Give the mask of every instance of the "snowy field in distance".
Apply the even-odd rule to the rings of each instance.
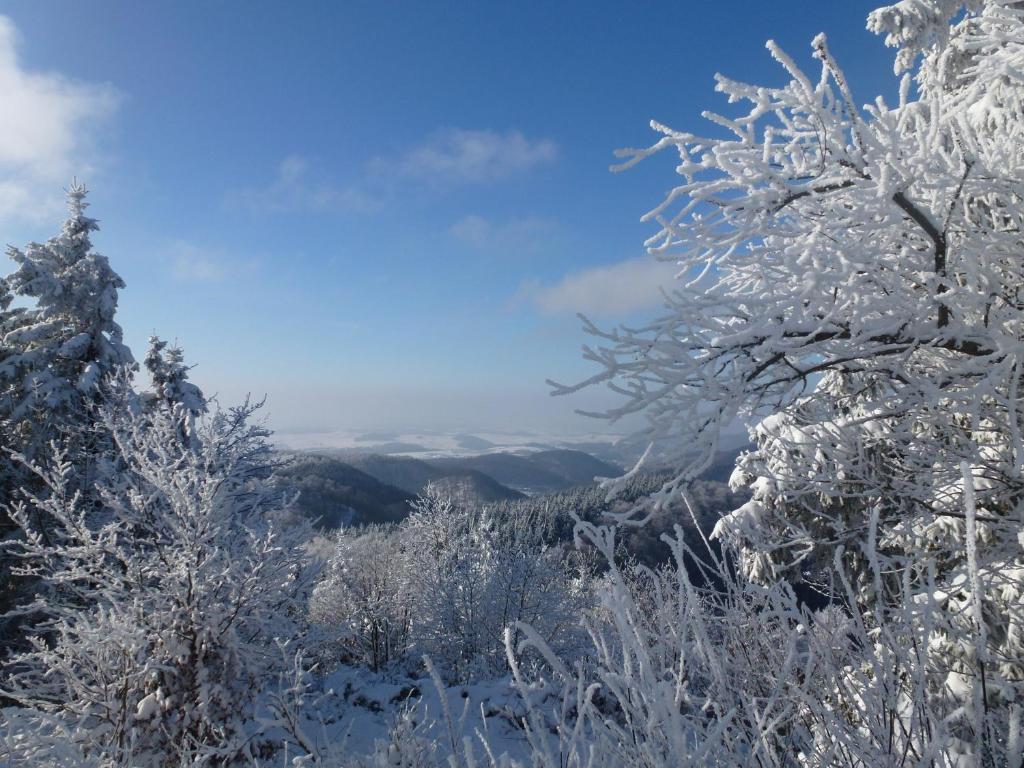
[[[329,450],[411,456],[424,459],[476,455],[489,453],[527,452],[560,448],[574,448],[588,452],[603,448],[602,452],[613,451],[623,440],[623,436],[604,433],[553,436],[525,431],[512,433],[484,432],[479,433],[453,432],[440,433],[338,430],[326,432],[278,432],[274,435],[276,447],[283,450],[316,451]]]

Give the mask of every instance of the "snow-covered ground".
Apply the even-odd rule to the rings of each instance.
[[[386,748],[392,733],[406,714],[405,728],[411,728],[415,740],[437,751],[442,760],[455,749],[463,749],[467,739],[478,756],[487,749],[497,757],[504,755],[528,765],[529,748],[519,720],[526,713],[509,677],[439,688],[429,676],[410,678],[375,674],[365,669],[342,666],[316,682],[318,702],[308,711],[307,732],[319,746],[326,745],[351,757],[366,757]],[[410,741],[407,730],[402,736],[407,747]]]

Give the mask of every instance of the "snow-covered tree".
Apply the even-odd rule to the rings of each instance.
[[[411,572],[408,559],[402,549],[402,538],[393,530],[374,526],[366,528],[342,529],[335,538],[335,546],[322,579],[313,592],[310,602],[310,619],[333,635],[332,643],[340,652],[335,660],[365,665],[376,671],[404,658],[410,650],[411,609],[409,597]]]
[[[528,622],[551,645],[570,656],[576,643],[578,618],[587,601],[587,581],[572,559],[566,559],[562,550],[548,546],[545,519],[539,514],[498,517],[479,507],[462,505],[430,488],[418,501],[402,529],[411,576],[410,596],[414,648],[430,656],[444,674],[459,681],[501,674],[505,670],[504,629],[517,622]]]
[[[261,690],[275,681],[282,654],[274,641],[299,635],[304,567],[297,541],[278,524],[285,513],[280,495],[265,483],[269,450],[262,428],[249,422],[253,406],[217,413],[197,432],[197,445],[186,448],[176,438],[180,424],[173,413],[161,412],[140,417],[120,408],[106,416],[124,470],[100,485],[101,511],[86,506],[67,480],[75,468],[61,455],[47,470],[33,465],[46,490],[11,509],[24,537],[7,544],[21,563],[20,572],[40,580],[47,589],[30,609],[45,617],[26,651],[14,654],[4,665],[0,690],[20,706],[3,711],[9,737],[3,745],[26,765],[63,764],[61,754],[78,754],[84,764],[176,766],[206,759],[214,764],[251,764],[261,749],[259,716]],[[44,537],[32,509],[40,507],[52,524]]]
[[[184,442],[191,441],[195,434],[195,419],[207,412],[208,404],[200,388],[188,380],[189,366],[184,363],[184,354],[179,346],[172,346],[155,335],[148,340],[150,345],[144,360],[144,365],[151,378],[152,392],[143,396],[145,404],[152,408],[161,408],[173,414],[180,423],[180,439]]]
[[[581,640],[577,617],[589,603],[589,573],[582,560],[550,544],[550,523],[541,510],[520,510],[515,514],[497,515],[473,502],[459,503],[435,486],[429,486],[404,523],[391,528],[344,529],[337,535],[335,549],[310,602],[311,619],[335,638],[333,645],[341,650],[335,659],[369,666],[375,670],[394,664],[417,666],[427,654],[446,678],[463,682],[502,674],[505,670],[504,629],[517,622],[530,622],[544,639],[561,652],[571,656]]]
[[[8,366],[8,360],[16,354],[16,348],[6,340],[7,335],[17,328],[20,320],[25,314],[24,308],[11,306],[14,298],[7,280],[0,277],[0,369],[5,379],[13,378],[16,370],[13,366]],[[9,387],[5,386],[1,391],[4,399],[0,403],[0,413],[5,415],[11,412],[13,406],[12,399],[12,392]]]
[[[18,267],[7,279],[13,294],[35,301],[35,305],[20,316],[17,325],[4,334],[3,345],[8,350],[0,364],[1,403],[10,446],[33,459],[46,454],[53,439],[77,441],[87,453],[93,441],[90,408],[103,401],[115,373],[134,364],[132,354],[122,341],[122,330],[114,320],[118,292],[125,285],[103,256],[93,251],[90,235],[99,228],[96,220],[86,216],[86,188],[76,183],[68,191],[69,216],[58,235],[43,243],[31,243],[23,250],[10,246],[8,254]]]
[[[121,330],[114,321],[118,289],[124,286],[105,258],[91,250],[90,234],[98,228],[94,220],[86,216],[85,188],[76,184],[68,191],[69,216],[59,235],[42,244],[32,243],[23,250],[8,248],[8,254],[17,267],[0,285],[0,450],[4,455],[0,465],[0,503],[6,505],[18,498],[18,489],[28,486],[40,491],[37,478],[20,463],[9,460],[11,450],[40,461],[48,456],[53,440],[62,443],[75,464],[75,475],[68,480],[87,494],[112,452],[109,438],[96,422],[95,408],[117,389],[130,386],[123,369],[132,365],[132,356],[121,340]],[[0,608],[6,610],[26,583],[9,575],[4,557],[0,577]],[[6,513],[0,512],[0,534],[7,536],[13,526]],[[5,624],[5,641],[12,625]]]
[[[591,330],[610,344],[588,352],[605,370],[567,391],[601,381],[615,384],[629,399],[607,417],[642,411],[650,417],[652,435],[693,434],[708,448],[721,424],[736,416],[785,410],[826,372],[871,374],[892,389],[900,412],[930,408],[948,380],[998,391],[1013,370],[1012,347],[1020,314],[1014,292],[1020,269],[1013,255],[1019,243],[1016,197],[1024,148],[1017,119],[1021,86],[1004,59],[1020,53],[1014,40],[1021,14],[1010,2],[987,2],[935,42],[920,64],[918,91],[905,75],[896,107],[879,100],[862,112],[822,35],[813,42],[822,73],[814,81],[772,42],[768,48],[793,79],[783,88],[750,86],[718,76],[718,88],[732,103],[749,102],[750,110],[732,117],[707,115],[718,130],[705,137],[653,124],[665,136],[648,150],[624,150],[624,168],[662,149],[676,149],[683,182],[647,217],[663,227],[648,243],[655,255],[679,263],[682,284],[672,293],[667,315],[643,329]],[[909,24],[910,9],[960,6],[956,3],[916,2],[873,13],[875,25],[891,17]],[[942,64],[946,78],[963,83],[952,93],[925,74]],[[947,395],[964,408],[973,401],[962,385]],[[679,478],[683,480],[699,471],[699,463]]]
[[[19,347],[8,341],[8,335],[16,331],[26,320],[27,312],[25,308],[11,305],[14,298],[7,280],[0,277],[0,446],[11,448],[13,435],[8,420],[15,404],[15,390],[10,384],[21,372],[19,361]],[[0,466],[0,504],[9,503],[12,499],[12,494],[25,474],[10,462],[2,462]]]
[[[783,87],[753,86],[718,76],[717,89],[740,107],[725,115],[707,114],[712,127],[703,135],[652,125],[663,137],[649,149],[624,151],[623,169],[663,149],[675,150],[682,182],[647,217],[661,228],[648,244],[655,256],[678,263],[680,280],[662,317],[643,327],[606,331],[587,325],[604,342],[586,353],[604,369],[580,386],[608,382],[626,401],[606,417],[645,412],[653,439],[675,438],[702,449],[664,489],[664,498],[685,488],[713,458],[720,428],[738,416],[752,421],[756,450],[742,458],[733,482],[751,488],[754,498],[721,522],[715,534],[736,548],[745,576],[770,588],[779,579],[811,578],[860,625],[859,661],[834,669],[830,681],[843,703],[817,732],[817,747],[798,746],[807,761],[828,764],[830,734],[850,733],[851,724],[887,720],[894,735],[875,752],[866,749],[852,764],[879,765],[900,760],[1020,765],[1024,680],[1024,517],[1024,447],[1020,409],[1024,339],[1022,200],[1024,185],[1024,4],[1011,0],[904,0],[871,13],[868,25],[899,50],[895,70],[903,74],[895,104],[879,98],[863,109],[821,34],[812,44],[821,72],[810,77],[773,42],[767,48],[790,77]],[[876,698],[864,669],[889,669],[886,694]]]
[[[184,356],[180,346],[168,346],[167,342],[155,336],[149,338],[150,347],[143,362],[152,380],[154,398],[172,409],[179,405],[194,418],[207,411],[207,402],[201,390],[194,384],[188,381],[189,366],[184,363]]]

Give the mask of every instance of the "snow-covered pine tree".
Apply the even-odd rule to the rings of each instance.
[[[17,527],[4,510],[18,498],[20,488],[27,482],[29,475],[19,463],[9,460],[6,454],[14,447],[10,426],[6,420],[12,409],[12,389],[6,383],[21,373],[15,360],[19,349],[6,341],[7,335],[15,331],[24,320],[26,309],[12,305],[13,297],[6,279],[0,278],[0,540],[6,539]],[[0,551],[0,644],[7,645],[18,636],[18,620],[4,616],[18,600],[18,592],[26,586],[10,573],[10,559]]]
[[[7,341],[7,336],[18,328],[25,315],[25,309],[20,307],[12,307],[13,296],[6,279],[0,278],[0,449],[5,449],[10,447],[7,425],[3,420],[11,413],[13,406],[13,390],[4,383],[18,375],[16,359],[17,355],[17,348]],[[21,474],[13,464],[7,461],[0,463],[0,505],[5,505],[13,501],[13,492],[18,486]],[[0,530],[7,530],[0,522]],[[1,515],[0,521],[4,519]]]
[[[94,441],[91,408],[104,400],[119,370],[134,366],[134,357],[122,341],[122,330],[115,321],[118,292],[125,285],[104,256],[93,251],[90,234],[98,229],[97,221],[85,215],[87,190],[76,182],[67,192],[69,215],[58,235],[43,243],[31,243],[22,250],[10,246],[8,254],[18,267],[7,279],[13,294],[33,300],[36,304],[22,315],[16,328],[9,330],[2,339],[9,351],[0,368],[7,446],[34,460],[48,453],[51,440],[67,442],[70,450],[89,452]],[[94,457],[73,457],[85,484],[91,473],[86,469]]]
[[[89,234],[97,229],[96,221],[86,216],[85,187],[74,183],[68,193],[69,216],[59,235],[42,244],[32,242],[23,250],[8,248],[8,253],[17,269],[4,280],[0,298],[0,449],[5,453],[2,499],[5,506],[20,498],[19,489],[41,490],[37,479],[20,463],[9,460],[11,451],[37,461],[47,457],[54,441],[64,445],[75,466],[74,486],[87,492],[112,449],[109,437],[96,422],[95,408],[117,389],[130,387],[128,369],[133,365],[132,356],[121,340],[121,330],[114,321],[118,289],[124,285],[103,256],[93,252]],[[0,609],[6,610],[25,583],[8,577],[4,570],[0,600]],[[12,529],[6,512],[0,512],[4,535]],[[11,308],[12,297],[26,300]]]
[[[207,402],[200,388],[187,380],[190,367],[185,364],[182,349],[176,345],[170,347],[166,341],[152,335],[149,340],[150,345],[143,363],[149,373],[152,384],[152,392],[143,396],[143,401],[149,408],[161,408],[175,415],[180,424],[179,439],[184,443],[192,441],[195,430],[195,419],[206,412],[208,408]]]

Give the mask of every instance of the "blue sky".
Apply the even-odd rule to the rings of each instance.
[[[593,372],[578,353],[585,339],[573,312],[582,310],[609,324],[656,313],[657,285],[670,273],[644,256],[642,242],[652,229],[638,220],[676,181],[668,153],[622,175],[608,172],[614,148],[650,143],[650,118],[681,128],[701,128],[700,111],[726,107],[713,90],[713,73],[777,85],[785,79],[762,45],[772,37],[809,70],[812,35],[825,30],[862,103],[881,93],[894,101],[891,54],[863,25],[874,2],[802,0],[649,3],[145,2],[8,0],[0,8],[0,92],[7,102],[0,119],[0,233],[15,246],[51,235],[61,219],[60,194],[72,174],[85,179],[102,229],[93,240],[127,282],[118,317],[139,359],[151,331],[182,343],[198,384],[230,402],[249,392],[267,394],[273,426],[281,429],[385,428],[591,430],[600,426],[571,413],[610,402],[602,392],[571,399],[548,397],[544,379],[575,380]]]

